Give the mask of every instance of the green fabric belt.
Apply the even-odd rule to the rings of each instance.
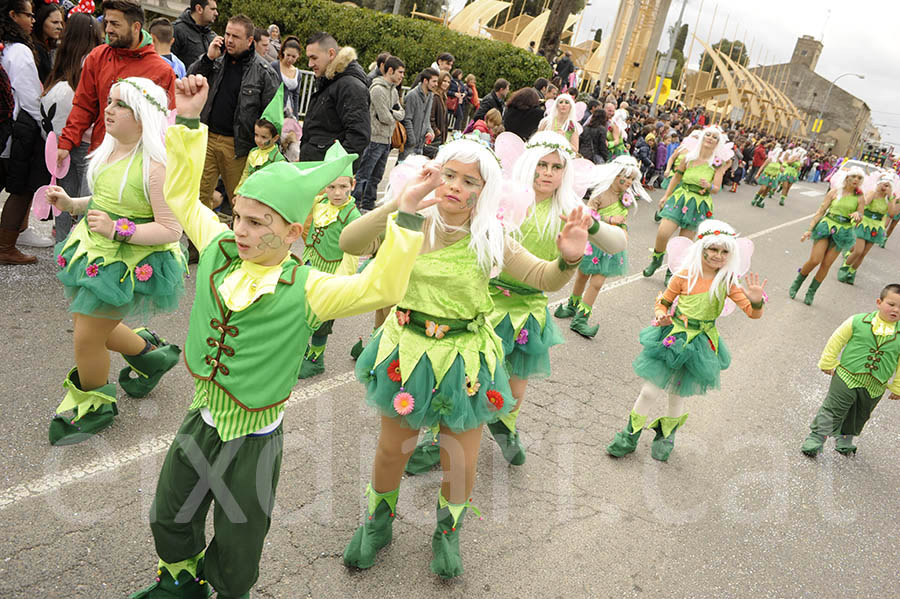
[[[698,185],[682,182],[682,186],[687,190],[694,193],[701,195],[708,195],[708,190]]]
[[[685,318],[679,309],[677,309],[673,318],[679,320],[686,328],[696,330],[705,331],[711,328],[715,327],[716,321],[715,319],[711,320],[702,320],[690,318]]]
[[[869,209],[864,210],[864,215],[869,218],[875,220],[880,220],[884,218],[885,214],[871,211]]]
[[[468,332],[476,332],[480,327],[485,325],[486,319],[484,314],[480,314],[474,319],[469,320],[465,319],[453,319],[435,316],[413,310],[404,310],[400,307],[397,307],[397,314],[408,314],[409,320],[407,324],[402,326],[409,326],[413,328],[418,332],[431,337],[435,337],[434,330],[429,336],[428,331],[428,322],[434,323],[435,327],[449,327],[449,329],[441,329],[445,336],[450,336]]]
[[[524,285],[519,285],[498,279],[492,279],[491,284],[499,288],[507,290],[518,295],[532,295],[542,293],[540,290]]]
[[[846,224],[850,223],[852,219],[850,217],[839,215],[829,212],[826,215],[826,217],[838,223]]]

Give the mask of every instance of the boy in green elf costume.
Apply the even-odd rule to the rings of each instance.
[[[828,393],[810,426],[811,430],[800,450],[808,456],[815,457],[823,448],[827,436],[835,435],[835,450],[845,455],[856,454],[857,448],[852,442],[854,436],[858,436],[887,388],[893,401],[900,399],[900,379],[896,376],[900,365],[900,332],[897,324],[900,319],[900,284],[889,284],[882,291],[876,302],[877,310],[870,313],[857,314],[849,318],[834,332],[823,350],[818,366],[824,373],[833,376]]]
[[[346,275],[355,272],[358,259],[354,256],[345,256],[339,246],[340,235],[344,228],[361,216],[351,192],[355,186],[352,165],[348,164],[343,172],[326,186],[323,193],[315,198],[313,207],[304,225],[305,245],[303,256],[304,263],[319,271],[334,274],[347,262],[341,272]],[[308,378],[324,372],[324,352],[328,337],[333,331],[333,319],[325,322],[313,333],[301,367],[299,378]],[[325,160],[335,160],[347,154],[339,142],[335,141],[326,153]]]
[[[219,599],[246,598],[258,577],[258,565],[271,518],[283,449],[282,418],[285,404],[297,379],[301,356],[311,332],[324,320],[372,311],[402,300],[413,264],[423,240],[416,202],[401,206],[397,218],[388,223],[387,237],[376,261],[362,274],[342,277],[315,271],[290,253],[291,244],[297,240],[316,193],[355,160],[355,154],[302,167],[285,162],[270,165],[249,177],[235,195],[233,232],[198,200],[207,131],[197,118],[209,92],[205,78],[193,74],[176,83],[177,124],[166,131],[167,173],[164,198],[200,252],[196,292],[184,354],[186,366],[196,381],[193,400],[162,467],[149,519],[159,559],[156,582],[131,598],[170,599],[207,598],[214,588]],[[215,535],[207,546],[204,530],[208,508],[214,499]]]
[[[284,102],[283,98],[284,84],[282,83],[274,96],[254,125],[254,139],[256,146],[249,151],[243,174],[236,189],[240,188],[249,176],[255,172],[270,164],[286,161],[278,145],[284,122]]]

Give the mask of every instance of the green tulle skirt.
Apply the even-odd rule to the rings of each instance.
[[[881,224],[873,226],[866,222],[865,218],[863,222],[855,228],[855,233],[857,238],[869,243],[877,244],[883,247],[886,240],[886,228]]]
[[[696,230],[701,222],[713,217],[712,206],[708,196],[699,194],[686,189],[683,185],[679,185],[673,192],[660,212],[660,217],[673,221],[681,228],[692,230]]]
[[[551,317],[549,310],[545,309],[546,313],[545,320],[546,324],[542,331],[538,321],[533,315],[529,315],[524,325],[517,335],[508,314],[495,328],[495,332],[501,339],[506,362],[506,368],[509,375],[522,379],[537,378],[546,378],[550,376],[551,372],[549,349],[556,345],[562,344],[565,340],[560,330]]]
[[[714,350],[708,337],[702,333],[698,335],[689,343],[685,343],[688,334],[681,332],[671,334],[673,327],[671,325],[664,327],[648,326],[639,333],[639,340],[643,347],[642,352],[633,360],[633,369],[638,376],[672,393],[682,396],[703,395],[710,389],[720,389],[720,372],[730,367],[731,357],[723,339],[719,338],[718,353]]]
[[[387,416],[401,418],[404,426],[415,429],[443,425],[456,432],[474,429],[483,424],[494,422],[515,408],[515,401],[510,390],[506,368],[498,361],[493,378],[483,356],[477,382],[467,381],[463,358],[458,355],[439,385],[435,387],[436,380],[430,360],[426,354],[422,356],[405,383],[401,386],[399,374],[399,347],[394,349],[388,357],[378,364],[374,364],[382,333],[379,329],[373,336],[357,360],[355,371],[357,379],[366,386],[366,402]],[[398,410],[403,410],[401,391],[410,394],[413,399],[412,411],[402,415]]]
[[[776,186],[779,182],[780,178],[780,174],[772,175],[767,175],[765,172],[757,177],[757,181],[758,185],[768,187],[772,187]]]
[[[782,183],[786,182],[792,184],[797,182],[799,174],[797,170],[791,167],[786,167],[779,177],[779,182]]]
[[[121,319],[132,317],[144,319],[154,314],[175,311],[185,291],[184,282],[186,258],[181,261],[170,251],[160,251],[148,254],[131,273],[124,262],[103,263],[102,259],[89,263],[88,254],[82,254],[73,261],[72,256],[76,254],[78,242],[63,250],[66,241],[56,245],[57,264],[61,267],[56,276],[64,285],[65,293],[70,302],[70,311],[98,318]]]
[[[584,274],[589,275],[599,274],[607,277],[627,274],[628,269],[627,250],[614,254],[609,254],[599,249],[591,243],[592,253],[583,257],[578,269]]]
[[[828,222],[827,217],[820,220],[813,229],[811,236],[814,241],[822,239],[827,239],[841,252],[850,251],[855,244],[857,238],[856,227],[847,225],[840,226],[832,222]]]

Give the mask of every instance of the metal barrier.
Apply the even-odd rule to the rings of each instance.
[[[298,106],[299,115],[296,115],[298,120],[302,120],[307,111],[310,100],[315,88],[315,74],[311,71],[298,69],[298,73],[300,94]],[[401,101],[411,88],[404,86],[401,89]]]

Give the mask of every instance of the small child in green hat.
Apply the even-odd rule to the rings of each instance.
[[[283,106],[284,85],[282,82],[273,98],[254,125],[254,140],[256,145],[248,154],[243,174],[236,189],[240,188],[251,174],[270,164],[286,161],[278,146],[284,121]]]

